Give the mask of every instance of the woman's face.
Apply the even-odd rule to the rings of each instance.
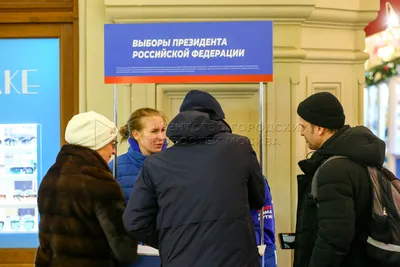
[[[115,149],[117,142],[117,140],[115,139],[102,148],[98,149],[97,151],[108,164],[111,159],[112,155],[115,155],[116,153]]]
[[[161,151],[166,137],[166,126],[164,121],[161,116],[150,116],[144,117],[141,120],[142,129],[139,131],[134,130],[132,133],[133,138],[137,141],[140,149],[143,155],[149,156],[153,154]]]

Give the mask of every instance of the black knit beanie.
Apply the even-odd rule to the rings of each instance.
[[[317,126],[332,129],[339,129],[343,127],[345,122],[345,116],[343,108],[341,104],[337,98],[332,94],[328,92],[319,92],[321,93],[316,93],[310,96],[300,103],[297,110],[297,114],[303,119],[308,122]]]

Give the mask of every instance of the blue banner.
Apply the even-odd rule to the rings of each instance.
[[[105,56],[105,83],[158,83],[207,82],[267,82],[273,80],[273,25],[271,21],[242,21],[238,22],[196,22],[174,23],[126,24],[106,24],[104,30],[105,38],[104,42]]]
[[[33,39],[0,39],[0,110],[1,114],[0,121],[0,248],[27,248],[38,247],[38,230],[39,216],[37,210],[37,191],[42,178],[54,162],[60,147],[60,70],[59,39]]]

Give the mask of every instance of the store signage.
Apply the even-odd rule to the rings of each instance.
[[[38,92],[31,89],[29,88],[39,88],[39,85],[33,85],[29,83],[29,79],[28,74],[31,72],[35,72],[38,70],[36,69],[24,69],[20,70],[4,70],[4,77],[3,75],[4,81],[4,85],[3,90],[0,86],[0,94],[3,94],[8,95],[12,93],[28,95],[31,94],[37,94]],[[16,80],[19,80],[18,85],[16,85]]]

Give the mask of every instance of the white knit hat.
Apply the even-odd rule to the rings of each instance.
[[[74,116],[68,123],[65,133],[65,137],[66,141],[70,144],[83,146],[95,150],[97,150],[105,146],[113,140],[117,135],[118,131],[114,123],[108,119],[104,116],[93,111],[88,111],[90,112],[81,113]]]

